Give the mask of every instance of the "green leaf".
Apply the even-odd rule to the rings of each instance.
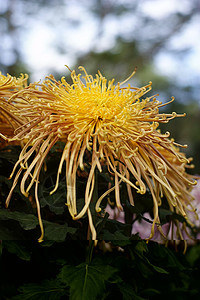
[[[72,227],[68,227],[67,223],[63,224],[64,225],[56,224],[51,222],[45,221],[43,221],[45,232],[45,239],[50,240],[65,240],[66,236],[68,233],[73,234],[75,233],[77,229]]]
[[[66,201],[66,184],[64,180],[60,180],[58,188],[51,196],[50,192],[54,189],[55,185],[55,180],[56,176],[55,172],[51,172],[51,173],[46,174],[44,178],[41,183],[39,191],[39,195],[41,207],[45,207],[47,205],[51,211],[55,213],[56,214],[62,214],[64,211],[66,207],[65,203]]]
[[[186,258],[188,262],[189,262],[191,266],[195,266],[196,262],[199,261],[200,261],[200,244],[198,244],[190,248],[186,254]]]
[[[102,230],[100,237],[100,239],[107,240],[129,240],[130,236],[131,225],[129,224],[124,224],[120,222],[116,221],[118,220],[107,219],[107,223],[106,221],[104,228]]]
[[[36,228],[37,225],[39,225],[38,220],[38,218],[32,214],[28,214],[19,212],[18,211],[12,212],[7,209],[1,209],[0,212],[0,220],[13,220],[18,221],[22,228],[26,230],[30,230]],[[63,240],[67,237],[66,236],[68,233],[73,234],[75,233],[77,229],[72,227],[68,227],[67,223],[63,224],[62,225],[51,222],[44,220],[43,219],[43,223],[45,232],[45,238],[49,240]]]
[[[111,277],[112,277],[117,270],[109,265],[97,264],[96,265],[94,261],[90,264],[83,263],[77,266],[71,266],[67,265],[62,268],[59,278],[66,284],[70,287],[70,300],[96,300],[98,295],[102,295],[105,289],[105,282]]]
[[[19,288],[20,295],[15,296],[10,299],[14,300],[22,300],[20,299],[27,300],[60,300],[61,296],[64,296],[68,292],[64,286],[57,280],[46,280],[41,282],[41,284],[36,284],[32,283],[26,284]]]
[[[32,214],[22,213],[17,211],[13,212],[12,212],[8,209],[1,209],[0,212],[0,220],[7,220],[9,219],[17,221],[20,223],[21,227],[25,229],[25,230],[29,230],[33,229],[38,225],[38,221],[37,217],[36,217]]]
[[[122,299],[125,300],[146,300],[146,298],[141,297],[137,295],[133,288],[133,287],[126,283],[124,283],[119,285],[118,286],[120,291],[123,297]]]
[[[114,243],[122,242],[124,246],[125,245],[130,244],[129,239],[128,237],[123,234],[124,233],[120,231],[113,233],[112,233],[106,230],[104,233],[103,238],[103,240],[110,241],[112,241]]]
[[[144,257],[149,266],[151,266],[156,272],[165,274],[169,274],[169,272],[162,268],[154,265],[145,257]]]
[[[148,251],[147,243],[146,242],[141,240],[142,241],[140,241],[135,244],[134,251],[141,257],[143,257],[144,253],[147,253]]]
[[[161,208],[159,208],[159,216],[161,224],[164,224],[169,222],[169,220],[173,214],[173,212],[167,209]]]
[[[162,208],[160,208],[159,211],[159,216],[161,221],[161,225],[162,224],[168,223],[171,219],[173,221],[177,220],[182,223],[186,223],[188,227],[191,227],[190,224],[188,224],[187,220],[181,215],[178,214],[169,210]]]
[[[134,249],[136,254],[140,257],[141,261],[143,261],[143,263],[145,263],[149,266],[154,270],[159,273],[169,274],[169,272],[162,268],[157,266],[153,265],[144,254],[145,253],[149,252],[148,251],[147,244],[143,241],[141,241],[137,243],[135,249]]]
[[[159,260],[162,264],[163,265],[168,267],[168,269],[174,269],[178,270],[183,271],[186,269],[184,265],[182,264],[180,258],[175,254],[177,253],[168,248],[163,245],[156,243],[152,243],[151,246],[152,249],[151,254],[154,260],[158,261],[158,257],[159,259]]]
[[[4,241],[2,242],[3,248],[5,248],[11,253],[15,254],[21,259],[27,261],[29,261],[31,258],[30,252],[26,250],[24,246],[19,242],[11,241]]]

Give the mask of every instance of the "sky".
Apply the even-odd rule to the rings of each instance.
[[[134,18],[133,13],[120,14],[117,18],[111,14],[108,14],[101,23],[99,19],[89,12],[88,7],[92,6],[93,0],[63,0],[63,5],[58,6],[51,0],[48,9],[44,8],[38,9],[37,1],[28,1],[33,4],[25,7],[16,0],[0,1],[0,11],[5,10],[7,4],[11,1],[14,6],[14,22],[18,24],[20,29],[16,36],[15,42],[19,43],[22,55],[24,60],[32,74],[32,80],[38,80],[42,79],[48,74],[49,70],[55,70],[55,72],[66,74],[66,63],[70,67],[76,65],[76,58],[81,54],[87,53],[91,49],[99,52],[110,49],[115,45],[116,38],[119,34],[128,40],[133,38],[133,29],[136,28],[135,33],[139,42],[141,38],[141,47],[148,47],[148,43],[149,35],[154,35],[154,31],[168,30],[164,23],[162,28],[153,28],[152,32],[146,32],[143,28],[137,30],[140,20]],[[183,85],[191,81],[196,84],[200,84],[200,69],[198,63],[200,55],[200,16],[195,16],[191,22],[184,27],[168,41],[166,51],[162,51],[153,58],[155,64],[161,74],[176,78]],[[191,2],[196,0],[141,0],[138,7],[140,14],[148,14],[148,16],[156,20],[166,20],[169,15],[176,12],[185,13],[190,9]],[[7,64],[12,64],[15,58],[11,50],[13,41],[8,38],[4,37],[5,50],[1,55]],[[171,54],[171,50],[178,50],[184,48],[190,49],[186,55],[178,57]],[[121,3],[129,6],[132,0],[118,0],[117,3]],[[30,9],[35,13],[30,15]],[[55,45],[60,45],[59,51]],[[110,0],[110,3],[114,3],[114,0]],[[169,22],[166,26],[170,26]]]

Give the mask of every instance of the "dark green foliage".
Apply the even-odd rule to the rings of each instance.
[[[92,300],[96,299],[105,292],[105,281],[106,281],[113,276],[113,274],[117,272],[117,269],[113,268],[112,266],[106,265],[100,260],[96,262],[94,261],[90,263],[83,263],[77,266],[73,266],[67,265],[62,268],[59,276],[60,280],[70,287],[70,300],[86,300],[84,299]]]
[[[66,295],[66,290],[64,286],[57,280],[43,280],[40,285],[36,284],[32,284],[34,283],[27,284],[19,288],[20,295],[12,297],[13,300],[21,300],[23,296],[23,300],[39,300],[37,299],[46,300],[58,300],[62,297],[60,296]]]
[[[124,300],[171,299],[182,300],[197,299],[199,295],[198,287],[200,278],[200,248],[198,244],[190,247],[184,256],[181,251],[176,253],[172,243],[168,249],[163,245],[153,242],[147,243],[139,238],[138,234],[131,236],[131,229],[134,221],[143,218],[143,213],[147,211],[152,213],[152,200],[150,194],[135,196],[135,207],[128,206],[126,190],[122,184],[121,191],[122,203],[125,209],[125,224],[109,219],[109,214],[95,215],[94,203],[90,206],[94,217],[99,243],[96,248],[91,242],[86,241],[88,226],[87,215],[77,222],[72,220],[65,205],[66,191],[64,180],[61,173],[61,182],[58,190],[53,197],[48,194],[53,187],[57,170],[56,166],[60,157],[60,152],[54,147],[47,162],[47,172],[42,172],[41,176],[39,196],[41,200],[42,216],[45,232],[44,242],[38,243],[37,239],[41,235],[33,196],[30,200],[22,196],[18,186],[16,187],[8,209],[4,207],[5,200],[13,181],[7,178],[12,170],[13,164],[18,159],[19,147],[11,147],[3,151],[0,156],[1,179],[0,190],[1,203],[0,216],[0,274],[0,299],[55,300],[59,299],[80,300],[105,300],[120,299]],[[78,194],[77,192],[78,211],[83,205],[85,178],[77,175]],[[163,224],[171,218],[184,222],[185,220],[178,215],[172,214],[165,203],[160,212],[160,217]],[[98,195],[106,190],[110,178],[105,169],[103,174],[98,175]],[[106,200],[102,204],[102,211],[106,205]],[[112,193],[109,199],[113,200]]]
[[[186,255],[174,252],[174,250],[166,248],[162,245],[152,242],[147,245],[144,241],[134,241],[123,246],[123,251],[113,246],[112,252],[103,253],[98,246],[93,249],[93,254],[87,242],[70,241],[60,242],[55,242],[50,245],[39,244],[36,242],[25,242],[19,241],[15,243],[16,250],[13,250],[14,246],[13,242],[2,242],[0,289],[1,287],[1,299],[40,299],[99,300],[105,299],[109,300],[114,298],[127,300],[132,299],[140,300],[145,299],[182,299],[197,299],[199,295],[198,287],[198,283],[200,276],[198,265],[193,266],[190,262],[191,256],[191,252],[196,251],[196,261],[200,262],[200,253],[198,245],[188,249]],[[88,254],[90,258],[88,261]]]

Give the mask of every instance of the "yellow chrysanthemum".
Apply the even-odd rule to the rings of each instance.
[[[14,133],[14,130],[19,127],[22,123],[22,121],[18,117],[13,114],[12,115],[12,110],[11,106],[7,104],[7,99],[11,97],[18,92],[27,86],[27,83],[28,75],[24,74],[26,75],[21,74],[21,77],[17,78],[12,76],[8,74],[5,76],[0,72],[0,104],[1,111],[0,112],[0,132],[4,135],[9,136],[7,137],[12,137]],[[5,142],[1,139],[0,140],[0,147],[1,147],[5,146]]]
[[[21,74],[21,77],[17,78],[12,76],[8,74],[5,77],[0,71],[0,97],[8,97],[8,95],[10,96],[23,88],[27,86],[27,82],[28,76],[27,74]]]
[[[151,88],[151,83],[141,88],[130,87],[122,88],[123,83],[130,79],[134,73],[125,81],[114,85],[114,79],[108,82],[99,71],[94,79],[83,67],[79,67],[85,76],[71,72],[72,84],[67,83],[64,77],[58,83],[53,76],[47,77],[43,84],[35,84],[25,88],[1,102],[1,106],[8,116],[21,121],[21,125],[15,131],[15,135],[11,140],[24,141],[24,146],[11,175],[12,177],[19,166],[11,191],[7,199],[8,206],[12,192],[18,181],[20,174],[24,173],[20,185],[23,194],[27,196],[31,188],[35,183],[35,196],[42,233],[40,241],[43,237],[43,232],[38,195],[38,188],[40,172],[48,153],[55,143],[60,140],[66,141],[58,169],[56,186],[52,193],[56,190],[59,184],[59,178],[65,161],[66,166],[67,204],[70,213],[73,219],[77,220],[87,213],[93,240],[96,240],[96,233],[90,210],[90,204],[92,200],[95,183],[95,169],[102,173],[102,165],[107,165],[108,170],[114,177],[114,185],[96,201],[96,211],[100,213],[100,205],[103,198],[114,190],[117,207],[122,210],[122,206],[120,202],[120,182],[126,182],[130,203],[134,206],[134,201],[132,193],[132,188],[142,195],[149,189],[152,195],[154,206],[154,219],[150,239],[154,233],[154,226],[159,223],[158,208],[161,203],[161,198],[165,196],[169,204],[170,209],[187,217],[187,206],[191,204],[191,198],[188,191],[194,183],[190,177],[185,171],[185,167],[189,162],[177,148],[175,142],[169,138],[169,133],[161,134],[158,129],[159,123],[165,123],[179,115],[175,113],[169,114],[159,114],[159,108],[164,105],[153,97],[142,98]],[[76,199],[76,175],[78,169],[84,170],[84,155],[88,150],[91,154],[90,167],[85,192],[85,204],[81,211],[77,212]],[[36,155],[32,162],[28,165],[28,160],[35,151]]]

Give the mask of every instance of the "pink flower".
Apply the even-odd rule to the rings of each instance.
[[[110,206],[111,205],[107,205],[105,210],[108,214],[109,212],[109,219],[113,219],[119,221],[117,222],[125,223],[125,215],[124,211],[119,210],[116,206],[113,210]]]

